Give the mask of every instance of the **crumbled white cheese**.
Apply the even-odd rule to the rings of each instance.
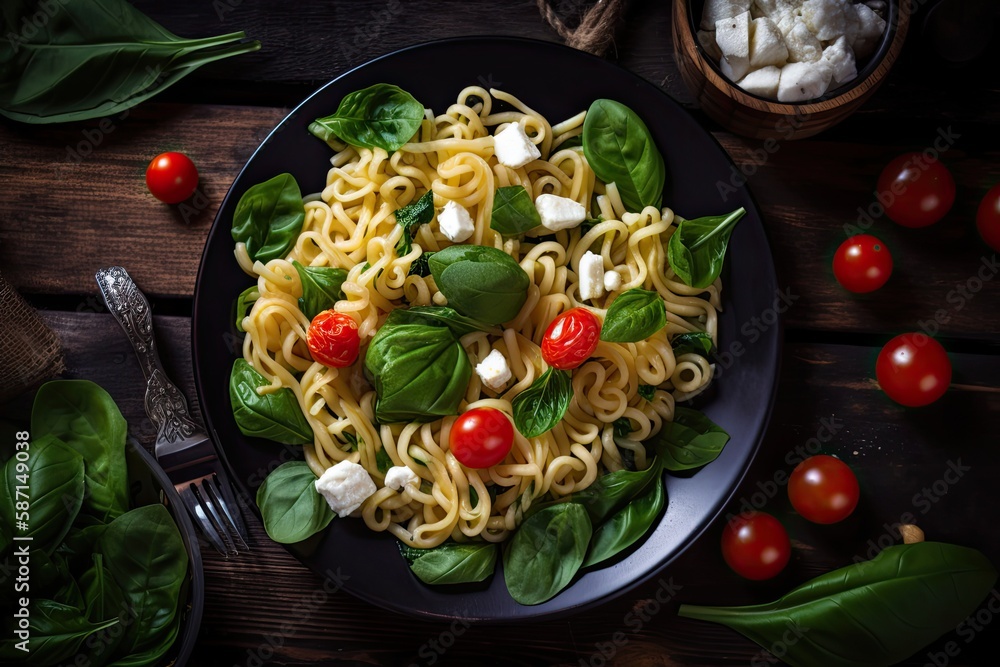
[[[845,34],[847,21],[846,12],[850,10],[850,2],[846,0],[804,0],[801,9],[801,14],[804,22],[811,32],[821,41],[827,41],[834,40]]]
[[[344,460],[327,469],[315,483],[315,488],[327,501],[333,511],[340,517],[346,517],[357,509],[372,495],[377,491],[377,487],[366,470],[359,464]]]
[[[700,27],[705,30],[714,30],[716,21],[733,17],[750,9],[751,0],[705,0],[704,7]]]
[[[846,36],[841,36],[834,42],[823,50],[823,59],[831,68],[833,75],[833,80],[839,83],[845,82],[855,78],[857,75],[854,53],[848,45]]]
[[[782,69],[774,66],[769,66],[750,72],[741,80],[737,84],[744,90],[752,94],[767,98],[775,98],[778,93],[778,89]]]
[[[409,484],[418,485],[420,477],[408,467],[404,466],[394,466],[389,468],[385,475],[385,485],[396,490],[402,492]]]
[[[874,52],[886,27],[886,21],[880,17],[869,7],[864,4],[852,5],[857,17],[857,26],[853,35],[848,35],[856,58],[865,58]]]
[[[586,219],[586,208],[574,200],[568,198],[550,194],[542,194],[537,197],[534,203],[541,220],[543,226],[552,231],[557,231],[576,227]]]
[[[606,291],[610,293],[618,290],[621,288],[623,281],[620,273],[614,270],[606,272],[603,277],[603,284]]]
[[[467,209],[463,206],[454,201],[448,201],[441,212],[437,216],[439,228],[446,237],[453,242],[458,243],[465,241],[472,236],[475,230],[475,225]]]
[[[495,135],[494,140],[494,149],[496,157],[501,164],[513,168],[519,168],[540,157],[540,151],[531,141],[519,123],[510,123],[505,129]]]
[[[588,250],[580,259],[578,272],[579,278],[580,300],[590,300],[604,296],[605,292],[604,285],[604,272],[603,257]]]
[[[802,20],[798,19],[792,23],[791,27],[785,35],[785,42],[788,52],[788,58],[790,62],[814,62],[820,60],[822,56],[822,44],[808,28]]]
[[[750,30],[750,14],[748,10],[731,18],[720,19],[716,23],[716,38],[723,57],[719,65],[729,77],[738,80],[743,77],[749,68]]]
[[[782,102],[801,102],[818,97],[826,91],[832,77],[832,69],[824,62],[817,62],[813,63],[791,63],[782,68],[780,78],[777,99]]]
[[[496,391],[501,390],[511,378],[512,374],[505,356],[498,350],[494,349],[475,367],[475,371],[485,385]]]
[[[752,22],[750,30],[751,34],[749,64],[752,69],[757,69],[768,66],[781,66],[787,61],[788,53],[783,36],[774,22],[765,17],[756,19]]]

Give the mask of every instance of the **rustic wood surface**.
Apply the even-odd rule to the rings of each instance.
[[[731,574],[719,557],[717,525],[662,575],[678,592],[662,610],[654,599],[661,585],[657,580],[620,599],[563,620],[514,626],[455,626],[410,620],[339,593],[318,605],[308,600],[323,583],[267,537],[252,520],[253,554],[228,561],[206,548],[207,609],[192,665],[448,665],[525,664],[632,666],[774,664],[757,646],[723,627],[677,618],[677,602],[736,604],[766,601],[816,574],[866,556],[908,512],[932,538],[980,548],[1000,564],[1000,536],[992,521],[1000,408],[1000,298],[995,254],[977,238],[972,221],[979,196],[1000,179],[1000,88],[992,59],[955,69],[936,57],[923,38],[918,11],[903,56],[887,82],[854,117],[813,139],[783,143],[769,155],[760,143],[723,132],[691,107],[743,171],[763,212],[782,286],[800,297],[784,319],[786,338],[778,400],[763,446],[731,508],[735,512],[744,500],[778,515],[796,540],[792,564],[776,581],[753,585]],[[265,44],[261,52],[211,65],[151,102],[108,121],[39,128],[0,124],[0,263],[6,276],[39,308],[65,345],[69,377],[87,377],[105,386],[119,403],[135,436],[148,445],[154,436],[141,405],[142,376],[125,340],[97,298],[92,272],[99,266],[123,262],[152,300],[166,367],[194,403],[189,311],[201,250],[218,206],[241,165],[287,110],[321,83],[379,54],[431,39],[474,34],[507,34],[553,40],[532,2],[407,1],[274,3],[263,0],[138,0],[135,4],[178,34],[195,37],[242,29]],[[872,202],[878,170],[896,153],[929,147],[941,133],[954,139],[943,156],[959,184],[957,204],[944,221],[926,230],[905,230],[880,217],[871,227],[893,250],[896,267],[891,283],[871,297],[852,297],[835,285],[828,261],[850,225]],[[904,410],[884,397],[872,380],[874,357],[887,335],[930,325],[935,318],[955,365],[954,387],[940,402],[924,410]],[[807,524],[793,513],[774,475],[791,471],[785,457],[833,430],[822,451],[839,455],[857,471],[863,490],[862,506],[847,522],[830,528]],[[672,57],[669,2],[633,0],[611,58],[692,107]],[[159,205],[144,191],[143,170],[151,156],[168,148],[189,153],[201,170],[203,199],[188,208]],[[1000,622],[985,625],[969,642],[954,632],[913,657],[906,665],[945,664],[940,654],[951,640],[962,650],[947,665],[993,665],[1000,642]],[[0,407],[0,419],[21,420],[31,400],[29,395]],[[949,465],[964,470],[957,483],[943,485]],[[554,4],[569,17],[578,4],[567,1]]]

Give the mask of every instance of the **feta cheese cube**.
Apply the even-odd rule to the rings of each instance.
[[[750,30],[751,36],[749,55],[749,64],[752,69],[757,69],[771,65],[780,66],[787,62],[788,52],[783,36],[775,23],[768,18],[759,18],[752,21]]]
[[[620,273],[614,270],[605,272],[603,279],[603,282],[605,290],[610,293],[618,290],[621,288],[623,281]]]
[[[385,475],[385,486],[401,492],[409,485],[419,485],[419,476],[407,466],[394,466],[389,468]]]
[[[871,55],[875,50],[886,27],[886,21],[865,4],[857,4],[852,6],[856,13],[858,22],[856,32],[853,33],[851,43],[856,58],[860,59]]]
[[[340,517],[346,517],[359,508],[377,489],[368,472],[359,464],[345,460],[327,469],[315,483],[315,488],[327,501],[333,511]]]
[[[734,17],[741,13],[749,11],[751,0],[706,0],[704,6],[700,27],[705,30],[714,30],[717,21],[721,19],[726,19]]]
[[[540,218],[542,226],[552,231],[557,231],[577,227],[586,219],[586,210],[584,206],[572,199],[550,194],[542,194],[537,197],[534,203]]]
[[[485,385],[496,391],[501,390],[511,378],[512,374],[505,356],[498,350],[494,349],[475,367],[475,371]]]
[[[580,296],[581,300],[591,300],[605,295],[603,257],[588,250],[580,259],[578,269]]]
[[[475,225],[467,209],[463,206],[454,201],[448,201],[441,212],[437,216],[438,223],[440,231],[451,241],[457,243],[463,242],[472,236],[475,230]]]
[[[763,97],[772,99],[777,97],[781,73],[781,69],[775,66],[769,66],[748,73],[737,85],[749,93]]]
[[[541,156],[540,151],[531,141],[519,123],[511,123],[503,130],[494,136],[494,149],[496,157],[501,164],[516,169],[522,167]]]
[[[716,39],[723,56],[720,62],[720,68],[727,77],[734,81],[741,79],[749,69],[750,27],[750,14],[748,10],[732,18],[722,19],[716,22]]]
[[[799,62],[797,63],[790,63],[781,69],[777,98],[780,102],[801,102],[813,99],[822,95],[826,92],[832,77],[832,69],[824,62],[809,63]]]
[[[846,36],[841,36],[832,44],[826,47],[823,52],[823,59],[831,68],[834,82],[843,83],[855,78],[857,74],[854,54],[848,44]]]
[[[722,57],[722,55],[715,38],[715,34],[714,30],[710,31],[700,29],[697,33],[698,40],[705,52],[712,61],[719,61]]]
[[[756,11],[755,13],[762,16],[770,18],[776,22],[776,19],[785,14],[794,13],[797,9],[799,4],[791,0],[753,0],[753,6]]]
[[[802,5],[801,11],[802,19],[811,32],[821,41],[828,41],[833,40],[845,34],[847,18],[846,14],[850,4],[848,0],[806,0]]]
[[[816,62],[822,58],[822,45],[815,35],[811,32],[801,19],[796,19],[785,35],[785,42],[788,52],[788,61],[793,62]]]

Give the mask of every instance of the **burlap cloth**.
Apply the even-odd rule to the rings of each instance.
[[[0,403],[22,393],[38,383],[61,373],[64,369],[64,365],[59,340],[52,330],[48,328],[35,311],[0,273]]]
[[[598,0],[585,11],[577,9],[581,16],[576,28],[570,28],[559,15],[550,0],[537,0],[537,4],[543,17],[553,29],[570,46],[600,56],[604,55],[613,42],[615,31],[624,11],[627,0]],[[561,5],[566,3],[556,2]]]

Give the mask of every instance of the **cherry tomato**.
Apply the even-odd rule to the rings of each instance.
[[[906,153],[892,160],[882,171],[877,182],[879,197],[890,219],[903,226],[914,228],[929,226],[940,220],[950,209],[955,200],[956,190],[955,182],[947,167],[937,160],[933,160],[920,153]]]
[[[557,316],[546,330],[541,343],[541,350],[543,358],[549,366],[558,369],[572,369],[578,367],[592,355],[599,342],[601,324],[597,317],[586,308],[575,307]]]
[[[176,152],[166,152],[155,157],[148,166],[146,172],[146,181],[149,191],[159,200],[169,204],[175,204],[186,200],[194,193],[199,181],[198,172],[193,162],[184,154]]]
[[[940,343],[922,333],[907,333],[893,338],[882,349],[876,362],[876,375],[879,385],[891,399],[905,406],[918,407],[932,403],[944,394],[951,382],[952,368],[948,355]]]
[[[789,498],[796,511],[807,520],[820,524],[831,524],[841,521],[850,515],[858,503],[860,492],[857,478],[849,466],[839,459],[828,455],[817,455],[809,458],[799,464],[789,478],[788,489]]]
[[[511,450],[514,439],[513,425],[505,413],[495,408],[483,407],[469,410],[458,417],[452,426],[449,437],[449,447],[456,459],[468,468],[488,468],[501,462]]]
[[[331,310],[327,310],[315,315],[307,331],[307,344],[314,360],[330,367],[345,367],[353,364],[359,355],[360,339],[357,323],[348,315]]]
[[[729,521],[722,535],[722,553],[727,564],[740,576],[753,580],[762,580],[772,578],[783,570],[790,558],[791,552],[790,541],[785,529],[777,519],[763,512],[751,511],[740,514]]]
[[[891,275],[893,264],[891,255],[885,244],[872,235],[863,234],[850,237],[839,247],[834,257],[833,268],[836,279],[847,290],[857,293],[867,293],[878,289],[884,285]]]
[[[978,230],[984,241],[996,251],[1000,251],[1000,184],[996,184],[984,197],[978,209],[976,221]]]

